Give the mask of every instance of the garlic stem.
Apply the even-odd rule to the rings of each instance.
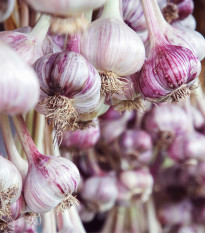
[[[93,148],[92,148],[88,150],[88,159],[90,167],[90,168],[94,174],[95,175],[99,175],[99,176],[103,174],[103,173],[98,164],[97,161],[95,154],[95,152]]]
[[[54,215],[53,211],[52,211],[45,213],[43,216],[43,220],[42,233],[56,233],[55,219],[55,215]]]
[[[28,161],[29,165],[30,164],[32,160],[40,154],[29,133],[27,128],[26,127],[24,120],[22,116],[23,115],[17,115],[12,117],[16,130],[22,145],[26,154]]]
[[[155,11],[156,9],[156,3],[158,6],[157,0],[153,0],[151,1],[149,0],[141,0],[142,6],[143,6],[143,10],[147,24],[149,33],[150,41],[152,47],[156,42],[160,43],[164,41],[165,41],[165,39],[161,31],[158,21],[157,16]],[[152,5],[152,1],[153,1],[153,3]]]
[[[84,12],[84,17],[88,20],[89,24],[92,20],[92,18],[93,10],[88,10]]]
[[[5,146],[9,160],[16,166],[20,173],[24,183],[25,178],[27,174],[28,168],[28,163],[22,158],[17,150],[17,149],[14,142],[10,126],[8,116],[1,114],[0,117],[0,124],[4,141]]]
[[[30,37],[32,37],[39,40],[38,41],[38,42],[43,41],[45,38],[47,34],[48,30],[50,26],[51,20],[51,16],[44,14],[43,15],[42,14],[34,27],[30,33],[29,32]]]
[[[76,232],[81,233],[86,233],[86,232],[83,225],[78,213],[76,208],[77,207],[73,206],[69,209],[69,214],[72,222],[74,223],[74,227],[76,231]]]
[[[70,231],[70,229],[73,233],[74,229],[73,224],[72,224],[68,210],[66,210],[62,213],[59,213],[58,217],[57,215],[58,227],[58,232],[62,232],[60,231],[64,232],[65,230]]]
[[[120,207],[120,205],[117,209],[116,214],[116,219],[114,233],[123,233],[124,231],[125,217],[126,217],[125,214],[125,209],[126,211],[125,207]]]
[[[35,125],[34,134],[34,142],[38,149],[41,153],[44,153],[43,136],[44,138],[45,119],[45,116],[38,113],[36,113]]]
[[[115,18],[121,21],[123,21],[122,17],[120,13],[120,7],[121,3],[119,3],[123,0],[107,0],[107,1],[104,6],[103,12],[100,18]]]

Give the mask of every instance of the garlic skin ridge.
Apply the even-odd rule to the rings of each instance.
[[[14,51],[6,45],[0,42],[0,70],[1,74],[0,85],[0,111],[6,114],[10,114],[14,115],[15,114],[28,112],[30,110],[37,104],[40,92],[39,83],[36,75],[32,68],[25,64],[21,58],[17,55],[15,51]]]
[[[36,165],[32,164],[29,168],[28,174],[24,186],[24,196],[27,204],[31,210],[37,213],[45,213],[54,208],[75,191],[80,180],[79,172],[76,166],[70,161],[64,158],[51,156],[42,156],[43,157],[37,158],[40,162],[40,167],[37,163]]]

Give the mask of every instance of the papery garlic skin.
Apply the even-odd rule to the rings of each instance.
[[[15,114],[28,112],[30,110],[36,105],[39,97],[40,88],[39,87],[39,83],[36,75],[32,68],[25,64],[17,54],[11,49],[6,45],[0,42],[0,70],[1,74],[0,85],[0,112],[7,114]]]
[[[40,155],[39,157],[34,158],[33,164],[30,165],[24,186],[24,196],[27,204],[31,210],[37,213],[45,213],[54,208],[75,191],[76,191],[80,178],[79,172],[76,166],[70,161],[64,158],[59,157],[47,156]]]
[[[68,0],[50,0],[49,2],[45,0],[34,0],[36,1],[30,0],[23,0],[27,3],[34,9],[37,11],[50,13],[52,14],[65,15],[63,16],[79,14],[85,11],[98,8],[103,5],[106,1],[107,0],[97,0],[99,1],[93,0],[74,0],[76,1]]]
[[[94,125],[87,128],[83,130],[78,129],[75,131],[74,132],[70,131],[65,131],[63,137],[62,144],[60,145],[64,147],[67,149],[77,149],[81,150],[90,148],[94,146],[97,142],[99,140],[100,134],[100,130],[98,121],[97,119],[93,121],[93,123]]]
[[[65,51],[65,52],[47,55],[42,57],[35,63],[34,68],[37,73],[39,80],[41,88],[40,101],[43,101],[47,96],[52,95],[59,94],[73,100],[72,103],[78,114],[83,114],[95,111],[95,107],[97,106],[100,99],[100,93],[101,83],[99,75],[95,69],[84,57],[77,53]],[[37,109],[40,113],[44,113],[44,109],[38,104]]]
[[[130,75],[140,70],[144,62],[145,58],[145,51],[144,46],[141,40],[135,32],[124,23],[118,19],[114,18],[100,18],[89,25],[87,29],[83,34],[81,38],[81,42],[80,49],[82,55],[89,60],[94,67],[100,71],[110,72],[114,72],[119,76],[123,76]],[[129,55],[129,59],[125,59],[127,53]]]
[[[0,203],[0,209],[6,205],[10,205],[14,203],[20,197],[22,189],[22,179],[20,174],[16,167],[11,162],[6,159],[1,155],[0,156],[0,196],[2,197]],[[3,204],[2,202],[3,200]]]

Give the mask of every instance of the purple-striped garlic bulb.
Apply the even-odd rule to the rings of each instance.
[[[66,16],[79,14],[85,11],[94,9],[98,8],[103,5],[106,1],[107,0],[97,0],[99,1],[93,0],[74,0],[76,1],[70,0],[50,0],[49,2],[46,0],[34,0],[36,1],[28,0],[23,0],[27,3],[34,9],[37,11],[50,13],[50,14]]]
[[[152,145],[152,141],[151,137],[146,131],[142,130],[129,129],[124,132],[119,138],[119,146],[120,148],[123,152],[125,158],[129,158],[128,159],[130,162],[133,158],[132,164],[134,164],[137,159],[138,164],[139,163],[145,164],[150,162],[152,157],[153,152],[152,151],[153,146]]]
[[[155,142],[158,142],[163,146],[170,144],[177,135],[182,135],[188,132],[190,122],[183,108],[176,104],[164,103],[162,104],[157,105],[159,106],[152,106],[151,111],[147,112],[144,118],[144,127],[146,131],[150,134]]]
[[[11,15],[13,10],[14,10],[15,2],[15,0],[1,0],[0,7],[0,22],[2,22],[6,20]]]
[[[167,23],[162,14],[156,2],[154,0],[153,5],[153,6],[156,18],[158,22],[157,25],[159,25],[161,32],[166,39],[168,41],[173,45],[181,46],[187,48],[193,52],[198,58],[200,60],[202,60],[205,56],[205,40],[203,36],[198,32],[180,25],[174,26],[174,23],[173,26]]]
[[[114,205],[118,194],[118,192],[116,184],[116,177],[111,174],[107,174],[109,175],[99,176],[93,176],[89,178],[84,182],[83,187],[81,191],[81,196],[86,203],[87,206],[91,209],[96,211],[100,211],[102,212],[110,210]]]
[[[161,14],[156,0],[150,1],[146,0],[142,0],[143,7],[146,20],[148,25],[150,41],[150,49],[147,60],[145,62],[139,76],[138,83],[139,90],[143,97],[148,100],[152,102],[158,102],[169,101],[178,102],[190,96],[191,89],[193,88],[193,85],[201,70],[201,66],[200,62],[197,57],[192,51],[187,48],[173,44],[166,40],[165,36],[161,30],[157,17],[156,8],[158,9],[160,14]]]
[[[117,203],[121,204],[126,205],[131,201],[138,201],[139,199],[142,201],[147,201],[152,191],[153,184],[153,180],[152,176],[148,170],[140,168],[141,169],[123,171],[119,174],[118,179],[117,185],[118,189],[118,194]]]
[[[67,159],[61,157],[49,156],[41,154],[37,149],[26,127],[23,117],[18,115],[19,116],[13,117],[13,121],[18,135],[27,157],[29,166],[28,171],[24,185],[24,197],[27,204],[30,210],[37,213],[45,213],[53,209],[58,206],[59,211],[63,210],[72,206],[72,205],[77,203],[76,199],[72,197],[72,193],[76,190],[80,180],[80,175],[78,170],[74,163]]]
[[[34,71],[26,64],[22,60],[13,50],[6,45],[0,42],[0,70],[1,74],[0,83],[0,112],[7,114],[15,114],[28,112],[30,110],[36,105],[38,100],[40,91],[39,84],[37,77]]]
[[[99,121],[96,119],[92,122],[91,126],[85,129],[78,129],[75,131],[74,132],[69,130],[64,132],[63,137],[63,139],[61,145],[62,146],[67,149],[71,150],[75,149],[80,150],[84,150],[92,147],[96,144],[99,139],[100,135]]]
[[[189,202],[191,201],[186,199],[178,202],[173,202],[167,201],[164,203],[160,205],[158,212],[158,216],[160,223],[164,226],[184,225],[189,224],[192,220],[192,211],[193,207],[191,202]]]
[[[46,15],[42,15],[33,29],[29,32],[29,28],[25,29],[23,28],[22,30],[6,31],[0,32],[0,40],[6,43],[20,55],[27,64],[33,65],[37,59],[38,59],[42,56],[45,55],[45,45],[43,45],[50,25],[50,16]]]
[[[178,162],[185,162],[191,160],[197,160],[202,161],[200,160],[205,160],[205,146],[204,148],[205,141],[205,137],[203,134],[196,132],[190,132],[183,135],[176,137],[172,143],[169,147],[167,152],[169,157]]]
[[[103,12],[101,17],[90,24],[87,29],[82,35],[81,40],[80,50],[82,55],[90,61],[99,72],[101,76],[102,82],[102,93],[110,95],[114,93],[119,93],[123,92],[124,81],[126,83],[126,78],[121,79],[120,77],[130,75],[140,70],[144,62],[145,58],[145,51],[144,46],[141,40],[137,34],[130,28],[124,23],[120,13],[119,6],[119,0],[108,0],[104,7]],[[124,59],[127,53],[129,55],[129,59]]]
[[[12,162],[9,161],[1,155],[0,156],[0,205],[0,219],[9,217],[11,213],[10,206],[11,205],[16,202],[19,197],[20,197],[22,189],[22,179],[20,174],[16,167],[14,166]]]
[[[179,25],[180,28],[185,28],[183,27],[193,30],[197,29],[196,28],[196,20],[193,15],[189,15],[189,16],[182,20],[176,21],[172,23],[172,27],[173,25],[176,29]]]
[[[140,0],[122,0],[122,4],[123,18],[124,22],[135,31],[137,32],[140,31],[147,29],[146,21],[143,13],[143,9]]]
[[[35,63],[34,67],[39,79],[41,90],[39,103],[37,107],[37,111],[45,115],[52,122],[57,135],[62,136],[62,132],[67,129],[77,129],[78,127],[77,120],[87,114],[94,112],[100,100],[100,93],[101,83],[99,74],[91,64],[82,56],[78,53],[70,51],[65,51],[60,53],[50,54],[42,57]]]
[[[189,16],[189,15],[193,13],[194,5],[194,4],[193,0],[168,0],[166,5],[162,10],[162,14],[163,12],[164,17],[168,23],[171,23],[176,20],[182,20]]]
[[[138,93],[137,85],[137,81],[138,73],[128,76],[126,76],[126,81],[123,88],[123,92],[119,93],[116,93],[108,97],[106,101],[111,105],[114,106],[115,110],[122,112],[127,110],[129,111],[136,110],[140,110],[144,109],[143,101],[139,92]]]

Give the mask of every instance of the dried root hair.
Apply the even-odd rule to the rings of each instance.
[[[143,99],[140,97],[135,98],[134,100],[130,100],[122,101],[119,103],[115,105],[114,104],[114,109],[120,112],[129,111],[136,110],[140,111],[144,111],[145,109]]]
[[[164,17],[168,23],[170,23],[177,19],[178,19],[179,16],[178,11],[177,5],[172,3],[168,3],[166,7],[162,9],[162,12]]]
[[[70,194],[67,198],[60,203],[57,208],[57,214],[58,214],[65,211],[65,210],[69,209],[73,206],[79,205],[79,201],[75,198],[77,197],[75,197]]]
[[[61,141],[62,143],[63,131],[64,131],[68,129],[75,130],[79,128],[77,122],[78,114],[74,106],[73,105],[73,100],[61,95],[53,95],[55,96],[50,96],[45,98],[40,104],[41,106],[44,110],[45,117],[47,117],[49,126],[51,123],[55,132],[55,136],[58,140],[60,145]]]
[[[87,28],[88,24],[89,24],[87,19],[81,16],[74,16],[65,18],[61,17],[53,16],[55,17],[52,17],[50,29],[52,33],[56,34],[68,35],[72,35],[78,32],[84,31]]]
[[[101,91],[102,95],[107,95],[122,94],[126,83],[122,80],[126,80],[125,78],[119,77],[114,73],[112,72],[105,72],[99,71],[99,73],[101,77]]]
[[[173,141],[175,137],[175,134],[171,131],[162,131],[160,132],[159,132],[158,136],[157,145],[160,147],[158,148],[165,149],[173,142]]]

